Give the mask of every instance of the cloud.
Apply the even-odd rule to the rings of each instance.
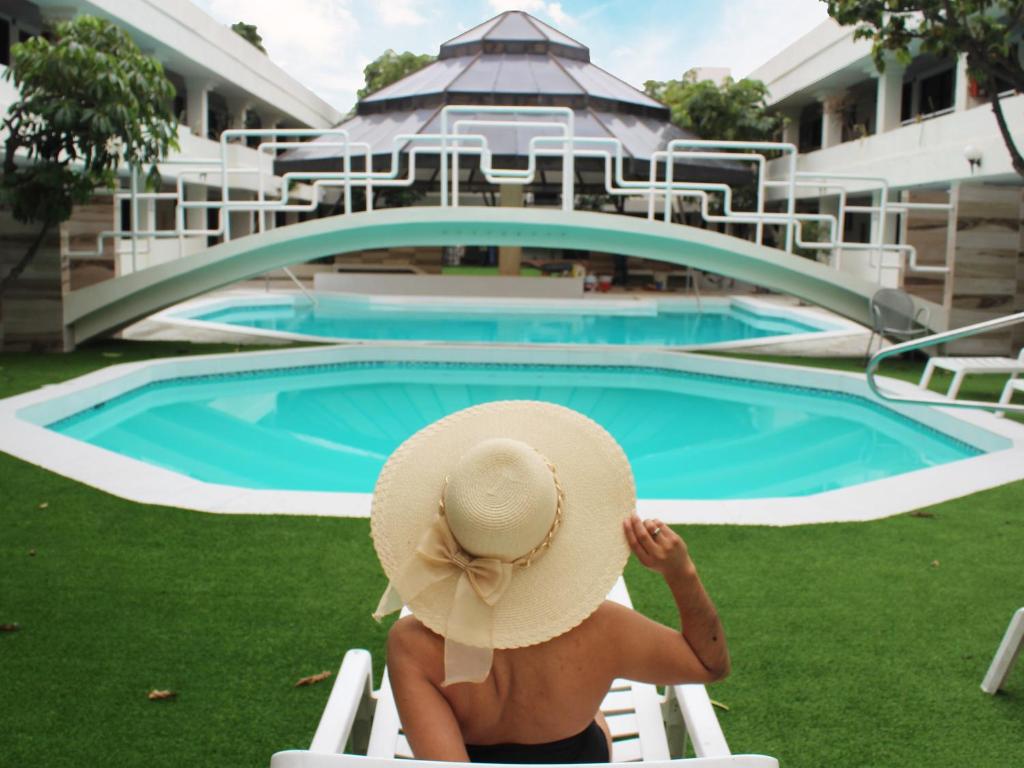
[[[736,79],[747,75],[827,18],[826,5],[815,0],[732,0],[720,10],[701,19],[691,19],[688,25],[659,25],[646,23],[625,42],[603,53],[599,47],[591,49],[599,64],[638,88],[648,79],[662,80],[678,78],[692,67],[727,67]]]
[[[814,28],[828,17],[827,6],[823,3],[804,0],[732,0],[727,14],[722,14],[713,32],[705,37],[705,42],[694,50],[695,66],[728,66],[736,78],[745,76]]]
[[[359,50],[361,28],[348,0],[289,0],[286,13],[281,13],[281,6],[276,3],[252,2],[248,0],[205,0],[198,3],[214,18],[227,25],[239,20],[256,25],[268,54],[275,63],[294,78],[340,111],[346,111],[352,104],[354,91],[363,85],[362,69],[368,60]]]
[[[560,2],[545,2],[545,0],[488,0],[489,4],[495,13],[499,13],[512,10],[520,10],[539,17],[544,17],[553,24],[563,26],[573,26],[575,22],[574,18],[565,11]]]
[[[382,23],[388,26],[409,26],[421,24],[425,21],[425,17],[421,11],[422,0],[383,0],[375,5],[376,12]]]

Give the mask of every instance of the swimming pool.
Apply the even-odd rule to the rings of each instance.
[[[621,443],[633,466],[639,496],[654,499],[716,499],[797,496],[830,490],[979,455],[982,451],[859,397],[821,390],[653,368],[539,365],[369,362],[173,379],[141,387],[48,426],[58,433],[204,481],[244,487],[370,493],[385,459],[403,440],[430,422],[469,405],[501,399],[535,399],[562,404],[586,414],[604,426]]]
[[[422,423],[474,402],[495,397],[538,397],[568,404],[594,416],[623,442],[637,472],[640,514],[676,523],[794,524],[880,518],[1024,478],[1024,426],[990,416],[929,407],[883,406],[872,402],[863,375],[666,351],[528,347],[484,348],[436,345],[344,345],[147,361],[117,365],[59,384],[0,401],[0,450],[98,488],[135,501],[216,512],[366,516],[369,512],[371,479],[389,451]],[[885,387],[905,393],[913,386],[885,379]]]
[[[317,294],[315,304],[302,295],[228,297],[159,314],[160,321],[288,339],[334,342],[419,342],[670,347],[684,349],[758,345],[778,341],[860,332],[854,325],[795,307],[787,307],[747,298],[712,298],[700,300],[683,298],[569,299],[483,299]]]

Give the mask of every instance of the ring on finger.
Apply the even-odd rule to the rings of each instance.
[[[651,532],[651,536],[653,537],[657,537],[659,535],[661,528],[660,526],[656,526]]]

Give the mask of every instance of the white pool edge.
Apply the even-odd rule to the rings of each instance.
[[[552,365],[634,365],[727,376],[804,387],[815,387],[864,396],[868,392],[863,376],[820,369],[675,353],[629,350],[610,358],[606,352],[458,346],[392,347],[348,346],[175,358],[114,365],[60,384],[51,385],[0,401],[0,449],[20,459],[134,502],[226,514],[277,514],[346,517],[367,517],[371,495],[358,493],[258,490],[202,482],[62,435],[25,419],[26,410],[35,422],[49,423],[150,382],[185,376],[361,361],[414,361],[547,364]],[[890,409],[973,445],[1007,446],[979,456],[819,494],[781,498],[688,501],[643,499],[638,502],[639,514],[673,523],[789,526],[814,523],[864,521],[887,517],[1024,479],[1024,426],[986,414],[955,409],[888,405]],[[885,386],[898,393],[920,392],[915,386],[885,378]]]

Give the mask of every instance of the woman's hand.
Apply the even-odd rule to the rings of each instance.
[[[683,574],[692,567],[687,548],[682,538],[658,519],[641,520],[635,513],[624,522],[624,529],[627,540],[633,552],[644,566],[660,574],[667,579]]]

